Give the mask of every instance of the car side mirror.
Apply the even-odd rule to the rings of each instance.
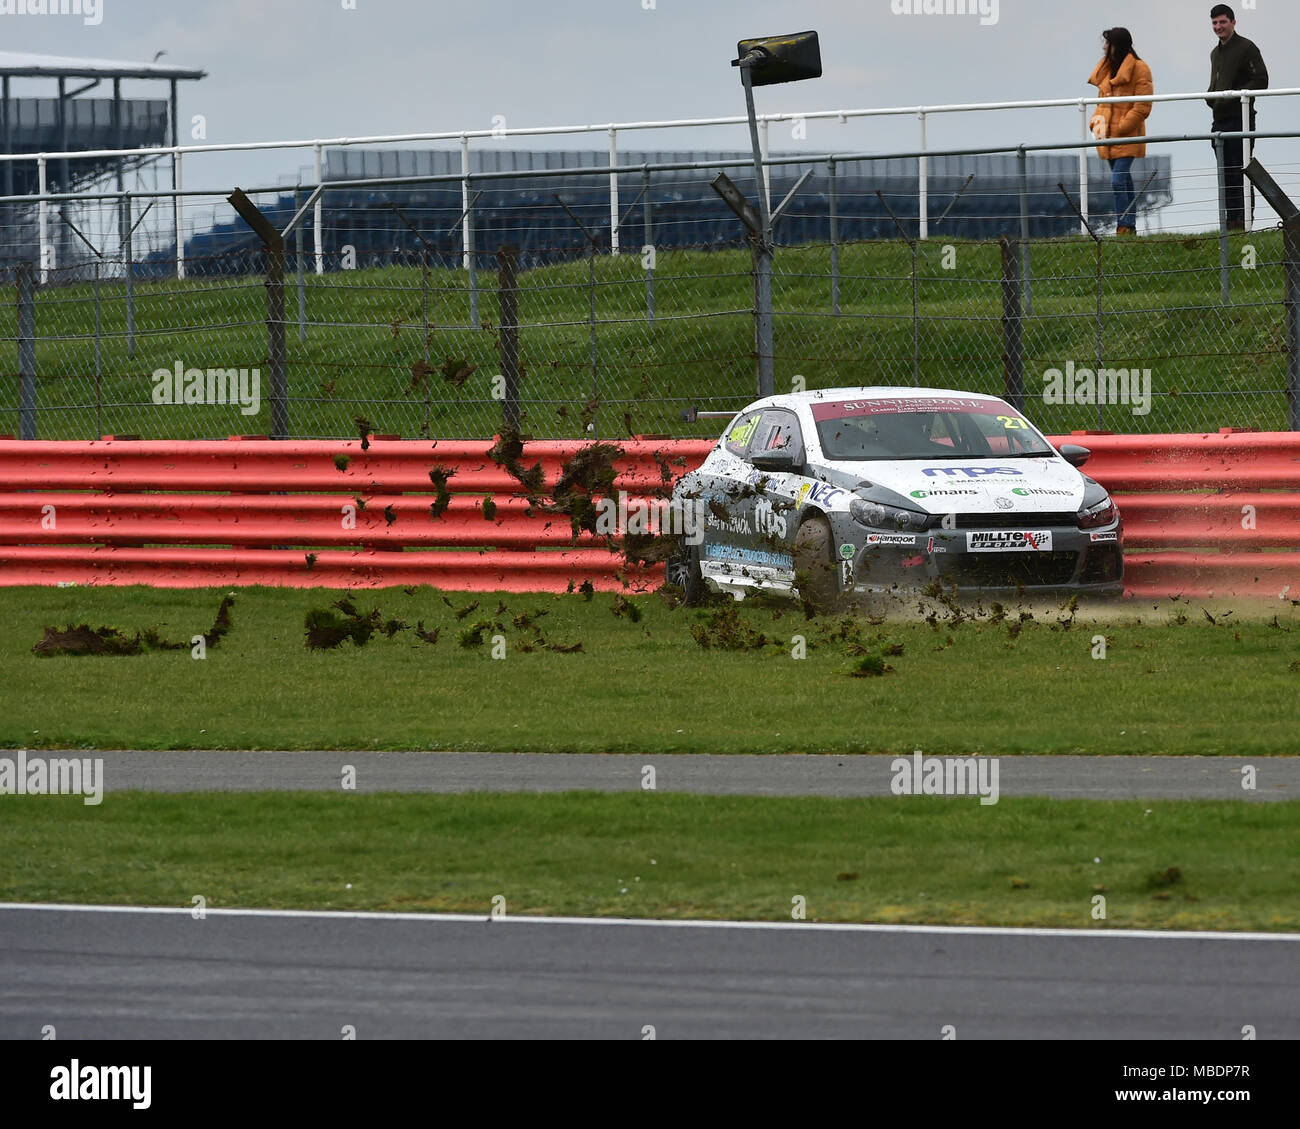
[[[1061,456],[1074,467],[1079,468],[1086,464],[1089,460],[1092,452],[1087,448],[1073,444],[1064,444],[1058,449]]]
[[[751,456],[750,461],[757,469],[778,472],[796,473],[803,465],[794,452],[790,450],[778,450],[759,453]]]

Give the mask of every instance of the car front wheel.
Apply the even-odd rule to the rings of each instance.
[[[793,548],[793,553],[796,582],[802,602],[816,614],[832,614],[839,600],[839,583],[836,563],[831,554],[833,539],[829,523],[822,517],[812,517],[803,523],[797,532]]]

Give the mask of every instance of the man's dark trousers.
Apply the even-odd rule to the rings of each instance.
[[[1245,140],[1239,138],[1219,141],[1223,152],[1224,178],[1225,182],[1227,222],[1231,229],[1244,229],[1245,223],[1244,169],[1245,161]],[[1243,132],[1242,117],[1240,113],[1233,119],[1214,121],[1212,132]],[[1250,133],[1256,130],[1256,113],[1252,107]]]

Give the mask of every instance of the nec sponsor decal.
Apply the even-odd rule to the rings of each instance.
[[[805,503],[816,504],[824,508],[831,508],[849,495],[847,491],[833,487],[824,483],[804,483],[799,489],[796,495],[796,508],[802,508]]]
[[[1022,476],[1023,472],[1015,468],[999,467],[943,467],[939,468],[924,468],[922,473],[929,477],[936,477],[942,475],[950,477],[964,475],[970,478],[989,476]]]
[[[1036,552],[1049,552],[1052,547],[1052,535],[1050,531],[1032,532],[1006,531],[973,531],[967,533],[967,547],[969,552],[1004,552],[1013,551]]]

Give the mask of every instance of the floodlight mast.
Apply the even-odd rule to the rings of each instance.
[[[760,398],[774,395],[774,335],[772,294],[773,236],[774,221],[767,190],[759,139],[753,91],[755,83],[754,71],[759,70],[758,86],[820,77],[822,70],[817,32],[809,31],[794,34],[740,42],[732,65],[740,68],[745,95],[755,174],[755,185],[759,203],[759,230],[754,230],[752,219],[732,196],[738,194],[723,175],[714,185],[749,229],[754,252],[755,278],[755,346],[758,394]],[[791,202],[793,191],[781,207]]]
[[[753,158],[762,229],[760,235],[763,241],[770,244],[773,235],[769,201],[766,190],[754,100],[752,74],[753,68],[769,60],[771,56],[765,49],[756,47],[741,58],[734,61],[732,65],[740,68],[745,95]]]

